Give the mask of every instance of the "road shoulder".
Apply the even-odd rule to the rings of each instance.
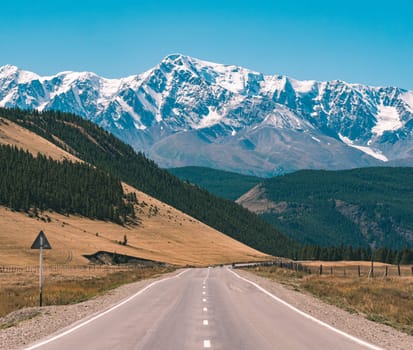
[[[250,272],[238,269],[234,271],[241,276],[255,283],[281,299],[302,311],[334,327],[354,336],[387,349],[398,350],[413,350],[413,337],[398,331],[388,326],[368,320],[362,315],[350,313],[335,306],[326,303],[306,293],[294,290],[290,287],[281,284],[263,277],[258,276]]]

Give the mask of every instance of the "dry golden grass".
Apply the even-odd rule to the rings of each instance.
[[[148,267],[144,268],[135,268],[120,270],[115,272],[107,270],[81,270],[77,269],[55,272],[46,272],[44,275],[43,292],[43,305],[60,305],[71,304],[83,301],[126,283],[134,282],[139,280],[157,276],[163,273],[174,271],[171,267]],[[0,274],[0,280],[2,287],[0,290],[0,317],[4,316],[11,312],[25,307],[38,306],[39,298],[38,275],[34,273],[22,272],[12,274]],[[0,328],[14,325],[6,323],[5,325],[0,324]]]
[[[84,264],[89,262],[84,256],[100,251],[114,252],[177,265],[192,265],[201,266],[212,264],[228,263],[234,261],[253,261],[266,259],[267,256],[209,227],[179,211],[136,190],[140,203],[147,203],[143,208],[138,205],[138,216],[142,222],[136,225],[122,226],[109,222],[93,220],[76,216],[66,216],[55,213],[44,212],[42,216],[51,222],[46,222],[39,219],[29,217],[24,213],[15,212],[0,206],[0,265],[33,265],[38,263],[38,251],[29,249],[40,229],[44,231],[53,249],[44,251],[44,264]],[[117,242],[122,240],[125,234],[129,242],[125,247]]]
[[[39,153],[47,155],[56,160],[61,160],[66,159],[74,161],[81,161],[80,159],[74,156],[45,139],[30,131],[10,121],[0,117],[0,144],[13,145],[31,152],[35,156]]]
[[[327,302],[338,306],[352,312],[356,312],[366,316],[369,319],[392,326],[409,334],[413,335],[413,277],[371,278],[345,277],[329,276],[307,275],[284,269],[274,267],[258,267],[247,270],[264,277],[269,278],[287,285],[293,286],[295,289],[307,291]]]

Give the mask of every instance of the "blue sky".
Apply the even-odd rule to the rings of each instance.
[[[377,1],[363,0],[330,1],[200,0],[185,1],[141,0],[98,1],[94,0],[50,1],[30,1],[6,0],[1,3],[0,18],[0,65],[13,64],[42,75],[51,75],[64,70],[91,71],[103,76],[112,78],[141,73],[157,64],[167,54],[177,52],[202,59],[220,63],[239,65],[268,74],[283,74],[302,80],[307,79],[324,80],[341,79],[349,82],[373,85],[393,85],[413,90],[413,6],[410,0]]]

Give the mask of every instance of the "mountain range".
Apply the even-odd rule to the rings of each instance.
[[[203,166],[268,177],[300,169],[341,169],[370,166],[413,164],[413,92],[395,87],[373,87],[336,80],[327,82],[301,81],[282,75],[267,75],[237,66],[212,63],[174,53],[166,57],[155,67],[144,73],[119,79],[107,79],[90,72],[62,72],[55,75],[42,77],[11,65],[0,67],[0,107],[40,110],[56,110],[74,113],[103,127],[148,156],[162,167]]]

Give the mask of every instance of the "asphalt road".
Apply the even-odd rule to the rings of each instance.
[[[162,280],[150,285],[128,300],[106,312],[80,322],[61,333],[50,337],[26,349],[57,350],[95,349],[150,350],[193,350],[206,348],[232,350],[272,350],[331,349],[338,350],[379,349],[332,328],[285,304],[276,297],[250,282],[238,277],[230,269],[224,268],[196,269],[186,270],[177,277]]]

